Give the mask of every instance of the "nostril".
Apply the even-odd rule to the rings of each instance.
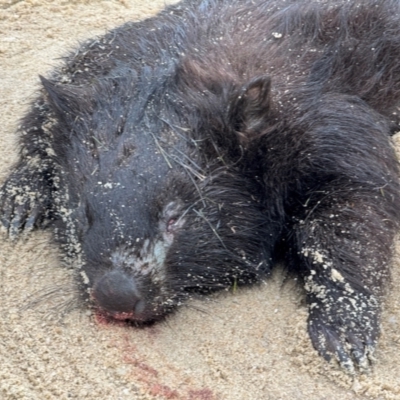
[[[141,297],[133,278],[120,270],[114,270],[106,273],[95,285],[93,289],[92,294],[98,306],[102,309],[112,314],[117,313],[135,313],[144,308],[144,301]]]

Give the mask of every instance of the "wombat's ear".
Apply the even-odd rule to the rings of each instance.
[[[62,85],[56,84],[39,75],[42,84],[47,94],[49,104],[52,106],[54,111],[61,117],[65,119],[72,115],[80,115],[86,111],[89,111],[90,105],[88,101],[84,100],[88,98],[87,93],[84,89],[70,85]]]
[[[236,130],[239,132],[245,133],[252,136],[261,133],[263,126],[267,123],[271,108],[271,78],[268,76],[260,76],[254,78],[249,82],[243,86],[231,104],[230,111],[231,117],[234,122]]]

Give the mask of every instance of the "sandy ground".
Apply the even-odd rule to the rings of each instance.
[[[206,300],[193,302],[165,322],[147,329],[137,329],[124,326],[99,324],[88,310],[76,309],[64,315],[71,279],[69,271],[60,265],[56,248],[50,244],[49,234],[37,232],[15,244],[0,239],[0,399],[185,399],[193,400],[284,399],[400,399],[400,364],[397,359],[400,342],[400,261],[395,260],[392,292],[388,296],[383,317],[382,335],[376,355],[377,361],[371,374],[352,379],[321,360],[312,348],[306,332],[307,313],[301,288],[292,278],[288,278],[278,269],[271,280],[259,287],[218,295]],[[83,1],[19,0],[0,0],[0,180],[4,179],[8,169],[16,158],[15,129],[38,85],[38,74],[47,74],[63,54],[80,40],[96,35],[127,20],[143,18],[157,12],[166,2],[159,0]],[[40,297],[43,301],[27,310],[26,305]],[[56,294],[42,298],[50,289]]]

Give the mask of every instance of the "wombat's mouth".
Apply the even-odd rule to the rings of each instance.
[[[122,312],[118,313],[114,313],[110,315],[108,315],[114,319],[119,320],[129,320],[136,319],[134,313]]]
[[[164,318],[168,312],[151,313],[144,311],[140,314],[134,311],[130,312],[118,312],[106,310],[96,305],[95,306],[96,311],[95,315],[98,321],[104,323],[122,322],[123,323],[133,324],[138,327],[143,326],[148,326]]]
[[[152,319],[149,319],[143,316],[136,314],[133,312],[110,312],[106,310],[99,308],[97,308],[96,316],[101,320],[110,321],[116,320],[114,321],[136,322],[142,324],[150,323],[153,322]]]
[[[145,327],[153,325],[156,321],[155,319],[151,319],[141,318],[133,313],[124,312],[116,313],[111,313],[106,310],[101,309],[97,306],[94,311],[94,315],[96,320],[99,324],[127,325],[132,325],[136,327]]]

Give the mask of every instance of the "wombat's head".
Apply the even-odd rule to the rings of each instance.
[[[257,280],[266,268],[266,259],[262,249],[263,227],[264,222],[258,206],[246,190],[246,184],[234,175],[224,172],[195,183],[184,173],[176,177],[176,170],[155,185],[150,181],[140,193],[128,187],[121,195],[118,202],[114,201],[115,194],[111,188],[108,196],[101,196],[101,204],[95,199],[86,199],[86,218],[91,222],[80,236],[85,262],[83,267],[94,303],[105,312],[115,318],[127,318],[140,321],[156,320],[178,306],[193,293],[203,293],[229,287],[233,285]]]
[[[262,244],[269,234],[261,208],[254,195],[256,190],[239,172],[237,165],[237,151],[232,159],[220,146],[218,137],[212,135],[215,126],[209,126],[176,95],[172,83],[152,71],[147,79],[145,70],[139,80],[132,72],[124,79],[106,79],[95,87],[85,88],[55,86],[44,80],[44,84],[57,121],[52,149],[60,166],[61,178],[59,203],[67,210],[58,229],[61,239],[67,243],[77,241],[83,260],[81,274],[95,304],[102,312],[114,318],[147,321],[159,319],[174,309],[193,293],[203,293],[257,280],[268,269],[269,257]]]

